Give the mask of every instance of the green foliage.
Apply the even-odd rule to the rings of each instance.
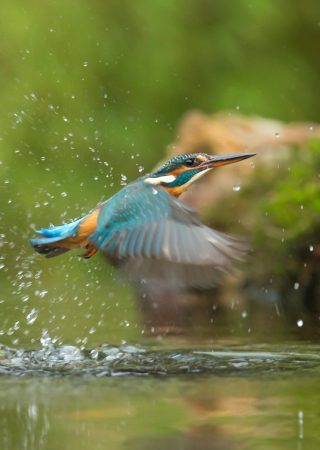
[[[304,148],[297,148],[292,151],[290,158],[278,168],[273,167],[257,170],[254,183],[262,183],[267,189],[267,195],[260,198],[256,207],[256,211],[263,219],[257,223],[257,228],[261,233],[263,229],[269,238],[283,238],[290,243],[302,238],[302,236],[312,236],[320,226],[320,175],[319,171],[320,163],[320,142],[315,142]]]
[[[279,163],[274,159],[270,164],[258,166],[249,186],[244,191],[238,207],[244,217],[243,223],[246,224],[247,233],[251,233],[254,252],[251,262],[248,276],[251,283],[261,286],[267,286],[280,292],[283,298],[292,298],[294,303],[298,306],[297,295],[308,308],[315,309],[319,308],[317,284],[319,261],[320,208],[320,185],[319,181],[320,153],[320,142],[314,141],[303,147],[293,148],[288,158]],[[299,290],[293,295],[293,287],[296,282]]]

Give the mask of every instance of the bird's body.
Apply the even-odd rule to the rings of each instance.
[[[114,265],[119,265],[136,280],[155,283],[159,281],[168,285],[200,287],[208,287],[216,284],[222,272],[229,272],[233,260],[240,259],[247,252],[247,246],[240,240],[213,230],[201,223],[193,210],[179,200],[179,195],[196,179],[214,167],[242,160],[254,155],[250,154],[229,155],[212,157],[204,154],[180,155],[169,161],[152,174],[142,177],[126,186],[108,200],[98,206],[82,218],[68,224],[39,230],[40,238],[31,239],[31,243],[36,251],[48,257],[57,256],[74,248],[85,248],[86,252],[83,256],[88,258],[94,255],[98,250],[102,250]]]

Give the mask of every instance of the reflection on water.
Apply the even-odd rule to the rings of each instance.
[[[301,372],[280,372],[268,374],[247,376],[223,375],[164,377],[124,377],[54,378],[42,377],[30,378],[2,377],[0,392],[0,449],[34,449],[127,449],[205,450],[260,449],[317,449],[320,444],[320,399],[318,375]]]

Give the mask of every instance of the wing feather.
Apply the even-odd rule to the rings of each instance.
[[[233,268],[233,262],[242,259],[248,251],[248,245],[242,240],[216,231],[202,224],[191,209],[170,195],[164,190],[147,184],[141,180],[126,187],[106,203],[102,205],[98,218],[97,231],[88,238],[96,246],[104,252],[111,261],[120,265],[136,280],[155,283],[164,283],[169,286],[182,287],[208,287],[216,285],[220,279],[221,274],[231,272]]]

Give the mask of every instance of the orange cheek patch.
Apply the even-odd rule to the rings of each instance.
[[[183,167],[180,167],[176,169],[169,174],[172,175],[176,177],[177,177],[181,174],[188,170],[189,169],[187,169]]]
[[[191,168],[184,167],[180,167],[176,169],[169,174],[172,175],[176,177],[177,178],[180,174],[191,171],[195,169],[195,167],[189,167]],[[206,160],[205,158],[204,161]]]

